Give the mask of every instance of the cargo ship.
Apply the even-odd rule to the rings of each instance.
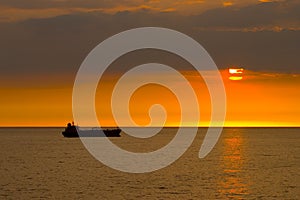
[[[119,128],[111,128],[107,129],[95,128],[82,128],[78,126],[74,125],[74,121],[71,125],[71,123],[68,123],[66,128],[65,129],[62,133],[63,136],[68,138],[83,137],[120,137],[121,129]]]

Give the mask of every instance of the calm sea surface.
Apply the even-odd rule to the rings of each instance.
[[[224,128],[221,138],[211,153],[205,159],[199,159],[198,154],[206,129],[199,129],[198,134],[192,145],[181,158],[166,168],[151,173],[141,174],[129,174],[110,169],[92,157],[78,138],[72,139],[63,138],[61,134],[62,128],[0,128],[0,199],[30,199],[34,198],[41,199],[106,199],[300,199],[300,129],[292,128]],[[122,138],[112,138],[114,143],[127,150],[137,152],[150,152],[167,144],[175,134],[177,129],[169,128],[163,130],[159,135],[149,139],[134,139],[123,134]]]

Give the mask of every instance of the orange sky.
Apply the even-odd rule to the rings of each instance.
[[[203,45],[209,52],[220,69],[233,64],[247,66],[242,77],[230,77],[227,70],[221,70],[224,81],[227,97],[227,107],[226,126],[300,126],[299,88],[300,80],[298,57],[299,47],[297,43],[300,27],[297,17],[300,7],[299,1],[251,0],[226,0],[222,1],[186,0],[132,0],[102,1],[46,0],[38,4],[36,0],[16,1],[2,0],[0,4],[0,77],[0,126],[63,126],[72,119],[72,89],[76,71],[83,59],[97,44],[113,34],[136,27],[150,26],[171,28],[187,34]],[[132,97],[129,107],[134,121],[143,126],[150,122],[148,111],[153,104],[163,104],[168,114],[166,126],[177,126],[180,120],[181,112],[175,96],[166,88],[155,85],[148,85],[139,89]],[[185,125],[194,125],[207,126],[211,115],[210,97],[206,87],[199,75],[193,71],[180,71],[190,82],[197,95],[201,112],[199,121],[187,121]],[[118,74],[113,76],[107,75],[99,85],[96,97],[97,118],[105,125],[114,125],[110,104],[110,96]],[[113,73],[119,73],[126,70],[128,66],[135,66],[144,60],[153,61],[156,56],[164,63],[182,70],[191,68],[181,68],[183,62],[170,55],[159,52],[141,52],[117,61]],[[170,80],[170,84],[185,91],[182,82],[172,76],[158,73],[152,75]],[[195,109],[191,107],[189,112],[194,113]],[[160,113],[154,113],[159,117]]]
[[[298,105],[300,98],[299,86],[300,82],[300,75],[269,73],[245,71],[243,76],[243,80],[237,81],[229,80],[229,75],[227,70],[221,71],[224,81],[227,97],[227,113],[225,125],[228,126],[300,126],[300,108]],[[31,86],[17,87],[13,86],[0,89],[1,94],[0,105],[0,126],[63,126],[72,119],[72,85],[49,85],[43,88],[33,84]],[[137,90],[131,98],[130,107],[131,114],[135,122],[140,125],[145,125],[149,123],[148,109],[154,104],[162,104],[165,108],[168,114],[166,126],[177,126],[180,120],[180,110],[178,102],[174,94],[166,88],[156,85],[147,85]],[[209,94],[203,81],[195,72],[187,72],[182,72],[191,83],[197,95],[200,104],[201,116],[201,122],[190,122],[188,125],[196,123],[201,126],[208,125],[210,117],[210,101]],[[110,108],[110,94],[112,90],[115,79],[111,77],[103,79],[98,89],[102,91],[101,96],[96,95],[96,105],[99,119],[101,123],[108,126],[114,124]],[[175,84],[180,88],[180,83],[173,80],[171,84]]]

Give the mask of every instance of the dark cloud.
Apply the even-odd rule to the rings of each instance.
[[[211,28],[209,27],[218,28],[216,27],[229,29],[232,28],[244,28],[267,27],[278,26],[287,28],[291,27],[295,27],[300,28],[300,21],[299,23],[300,16],[300,1],[289,0],[287,1],[275,2],[271,2],[261,3],[240,8],[234,7],[235,6],[229,7],[221,8],[210,10],[202,14],[195,16],[191,19],[195,25],[202,28],[206,27]]]
[[[300,39],[299,35],[300,31],[290,30],[282,30],[278,32],[265,30],[261,31],[231,31],[234,27],[261,26],[267,26],[281,20],[293,21],[299,8],[295,6],[289,6],[281,8],[284,4],[280,5],[276,3],[267,3],[236,10],[227,8],[209,11],[197,16],[183,16],[176,13],[155,13],[144,10],[136,12],[120,12],[113,15],[98,12],[73,14],[44,19],[32,19],[21,22],[7,23],[0,24],[0,67],[1,77],[26,76],[33,74],[47,77],[56,74],[75,74],[86,55],[99,43],[112,35],[128,29],[144,26],[160,26],[175,29],[191,36],[203,45],[212,56],[220,68],[225,68],[231,65],[237,65],[242,66],[250,70],[271,71],[290,73],[300,73],[299,63]],[[115,62],[116,70],[126,69],[126,66],[140,64],[144,62],[160,62],[172,65],[183,69],[187,64],[183,61],[178,61],[171,55],[160,52],[150,51],[129,55],[123,58],[122,62]],[[263,17],[256,15],[262,15],[262,10],[273,12]],[[212,29],[218,26],[226,27],[222,31]],[[211,29],[201,30],[201,27],[211,27]],[[291,10],[287,11],[287,7]]]
[[[57,8],[69,8],[73,7],[84,8],[93,8],[97,7],[106,8],[113,7],[113,6],[125,4],[129,6],[137,5],[142,2],[144,1],[142,0],[136,0],[132,1],[124,0],[113,1],[109,0],[83,0],[85,1],[79,0],[2,0],[0,4],[4,6],[15,8],[30,9],[36,9]]]

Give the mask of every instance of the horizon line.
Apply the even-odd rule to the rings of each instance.
[[[300,128],[300,125],[296,126],[254,126],[248,126],[244,125],[246,126],[159,126],[145,127],[139,126],[141,127],[136,127],[124,126],[120,127],[116,126],[102,126],[102,128],[113,128],[117,127],[122,129],[123,128]],[[67,126],[0,126],[0,128],[64,128]],[[97,128],[100,126],[88,126],[85,128],[90,128],[97,127]]]

